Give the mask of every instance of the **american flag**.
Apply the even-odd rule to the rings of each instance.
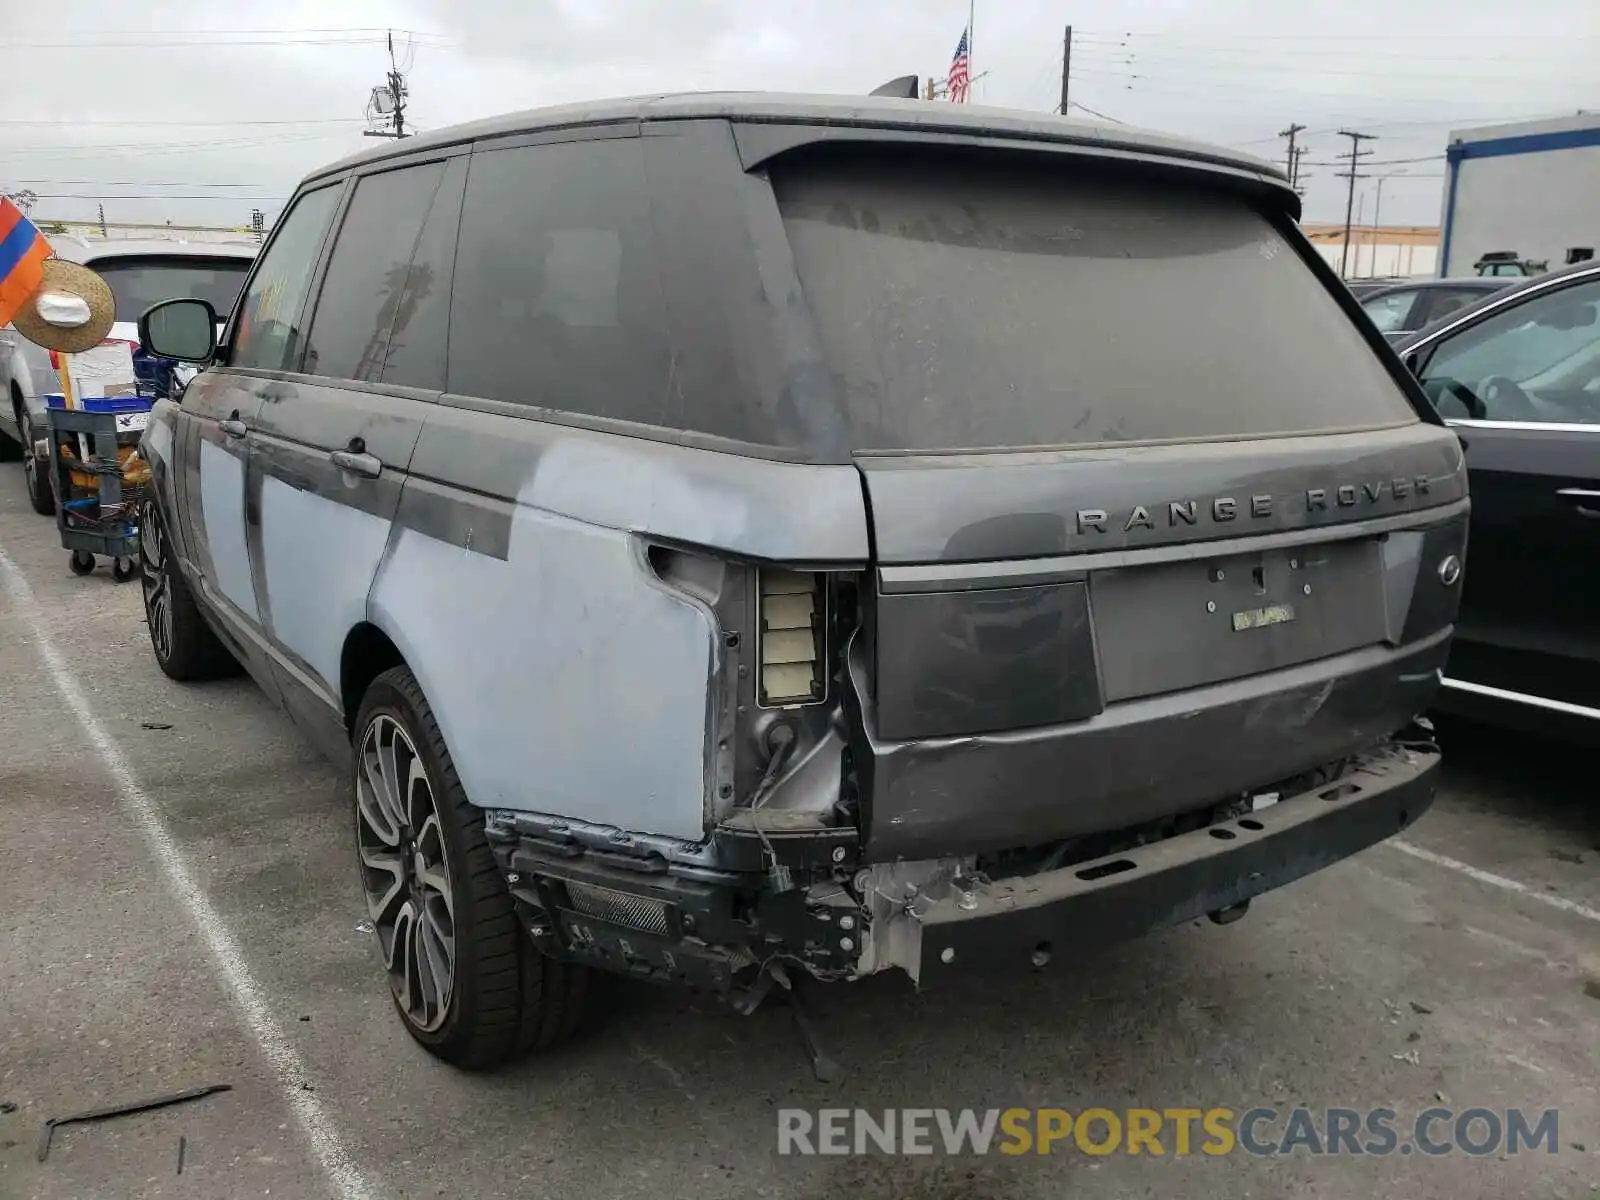
[[[970,78],[969,29],[964,29],[949,70],[947,90],[949,100],[953,103],[967,103],[970,98]]]

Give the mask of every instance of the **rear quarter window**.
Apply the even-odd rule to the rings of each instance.
[[[830,368],[842,390],[856,450],[951,450],[1287,435],[1405,423],[1418,419],[1396,381],[1335,300],[1268,219],[1233,194],[1105,174],[1054,160],[1038,164],[987,156],[905,157],[880,154],[820,158],[779,165],[772,179],[804,293]]]
[[[480,147],[473,155],[463,199],[449,330],[449,389],[454,392],[576,414],[658,424],[662,421],[669,380],[668,330],[646,194],[639,138],[613,138],[501,149]]]

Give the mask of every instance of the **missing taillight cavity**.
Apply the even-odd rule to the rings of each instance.
[[[763,707],[788,707],[823,702],[827,692],[827,633],[828,625],[826,576],[818,573],[765,569],[758,571],[758,697]]]

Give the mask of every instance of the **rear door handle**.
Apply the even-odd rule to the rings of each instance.
[[[382,462],[370,453],[341,450],[331,452],[329,456],[331,461],[341,469],[369,478],[376,478],[381,474]]]
[[[1575,508],[1580,515],[1590,518],[1600,519],[1600,490],[1579,488],[1558,489],[1557,495]]]
[[[247,425],[235,414],[219,422],[221,430],[230,437],[244,437],[248,431]]]

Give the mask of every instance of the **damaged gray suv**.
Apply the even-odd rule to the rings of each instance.
[[[395,1004],[409,1032],[442,1059],[477,1068],[559,1040],[579,1019],[591,970],[702,987],[748,1009],[775,987],[803,1008],[795,989],[897,969],[927,987],[956,972],[1034,965],[1202,915],[1231,920],[1251,899],[1408,827],[1431,804],[1438,755],[1409,722],[1435,695],[1458,605],[1468,503],[1460,446],[1297,228],[1298,197],[1267,164],[1201,145],[1033,115],[907,101],[695,95],[539,111],[414,137],[313,173],[280,219],[222,333],[204,300],[172,300],[145,313],[142,340],[157,353],[207,364],[180,401],[159,403],[142,444],[157,483],[141,524],[150,640],[167,675],[194,680],[243,665],[323,749],[348,762],[355,855]]]

